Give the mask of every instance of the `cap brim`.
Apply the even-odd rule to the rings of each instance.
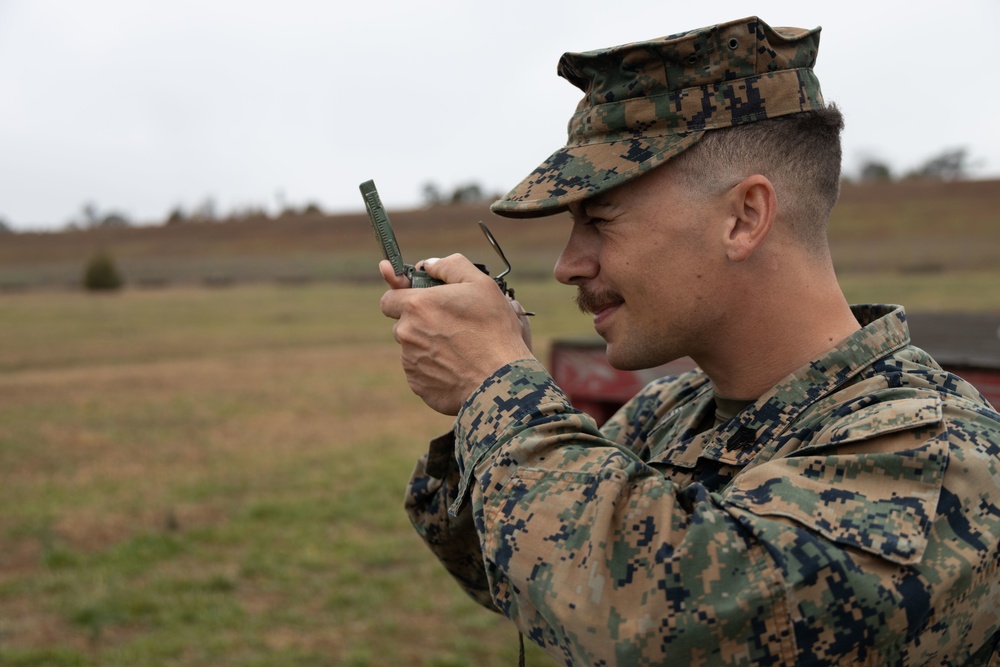
[[[505,196],[491,205],[491,211],[501,216],[516,218],[542,217],[565,211],[569,205],[587,199],[616,187],[645,173],[687,149],[702,138],[704,130],[653,137],[643,136],[607,142],[563,147],[554,153]]]

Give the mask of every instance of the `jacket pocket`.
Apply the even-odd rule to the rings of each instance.
[[[737,476],[723,495],[724,500],[758,516],[785,517],[840,545],[860,549],[901,565],[919,562],[927,545],[929,530],[934,520],[950,451],[942,428],[940,401],[935,397],[905,399],[872,405],[835,422],[789,456],[764,463]]]

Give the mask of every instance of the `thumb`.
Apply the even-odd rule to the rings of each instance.
[[[421,268],[427,272],[431,277],[449,283],[475,282],[484,278],[489,279],[486,275],[477,268],[474,264],[461,254],[453,254],[444,258],[432,258],[422,261]]]
[[[410,286],[410,279],[403,275],[396,275],[389,261],[387,260],[381,260],[379,264],[379,269],[382,276],[385,281],[391,288],[396,289],[406,288]]]

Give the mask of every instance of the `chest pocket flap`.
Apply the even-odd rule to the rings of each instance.
[[[723,498],[757,516],[784,516],[836,543],[860,549],[901,564],[915,563],[920,559],[927,544],[928,531],[933,522],[948,461],[948,445],[936,426],[941,422],[940,400],[936,397],[905,399],[872,405],[826,428],[810,443],[786,457],[769,461],[736,476]]]

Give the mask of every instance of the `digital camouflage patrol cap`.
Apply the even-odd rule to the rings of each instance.
[[[582,53],[565,53],[558,64],[558,73],[586,93],[569,122],[567,145],[553,154],[503,198],[490,206],[493,212],[506,217],[536,217],[562,212],[569,204],[589,198],[639,176],[694,145],[707,131],[825,107],[819,83],[812,69],[817,57],[820,29],[772,28],[755,16],[657,39]]]

